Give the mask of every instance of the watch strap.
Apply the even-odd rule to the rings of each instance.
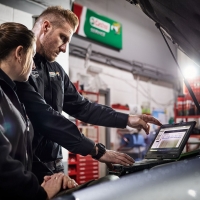
[[[97,155],[91,157],[93,158],[97,160],[98,160],[106,153],[106,149],[104,145],[100,143],[97,143],[96,146],[98,148],[98,152]]]

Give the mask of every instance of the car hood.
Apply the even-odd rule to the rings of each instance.
[[[178,47],[180,49],[187,55],[195,62],[200,65],[200,0],[127,0],[129,3],[138,5],[147,16],[148,16],[154,21],[160,24],[161,28],[164,29],[165,33]]]

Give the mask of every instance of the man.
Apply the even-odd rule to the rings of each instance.
[[[114,111],[112,108],[103,105],[92,103],[79,94],[67,75],[59,64],[55,60],[60,52],[65,52],[70,40],[78,25],[78,17],[72,12],[59,7],[49,7],[38,17],[34,25],[33,30],[37,39],[36,44],[36,49],[37,53],[34,59],[36,67],[29,79],[28,83],[17,83],[17,92],[21,102],[25,104],[27,114],[32,122],[34,127],[35,133],[33,144],[34,157],[33,170],[41,183],[43,177],[54,172],[58,172],[64,170],[61,162],[62,156],[60,145],[74,153],[80,154],[85,156],[89,154],[101,162],[108,163],[116,163],[124,165],[128,165],[133,164],[134,160],[125,154],[109,150],[105,150],[104,146],[100,144],[95,145],[95,143],[80,133],[76,125],[61,115],[62,110],[76,118],[87,123],[110,127],[125,128],[127,124],[132,127],[142,127],[148,133],[149,129],[148,122],[160,125],[160,122],[153,117],[144,115],[136,116],[132,116]]]

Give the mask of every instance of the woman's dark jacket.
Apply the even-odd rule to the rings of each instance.
[[[26,116],[25,110],[23,106],[20,102],[15,92],[16,88],[15,84],[0,68],[0,199],[3,200],[14,199],[18,199],[22,200],[24,199],[37,200],[41,199],[45,200],[47,197],[47,195],[43,188],[40,186],[36,177],[31,171],[32,161],[32,144],[33,130],[31,125],[29,121]]]

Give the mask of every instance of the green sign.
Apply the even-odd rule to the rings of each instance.
[[[99,15],[91,10],[89,9],[87,9],[85,18],[84,29],[85,36],[89,38],[108,45],[118,49],[122,49],[122,26],[120,23],[106,17]]]

